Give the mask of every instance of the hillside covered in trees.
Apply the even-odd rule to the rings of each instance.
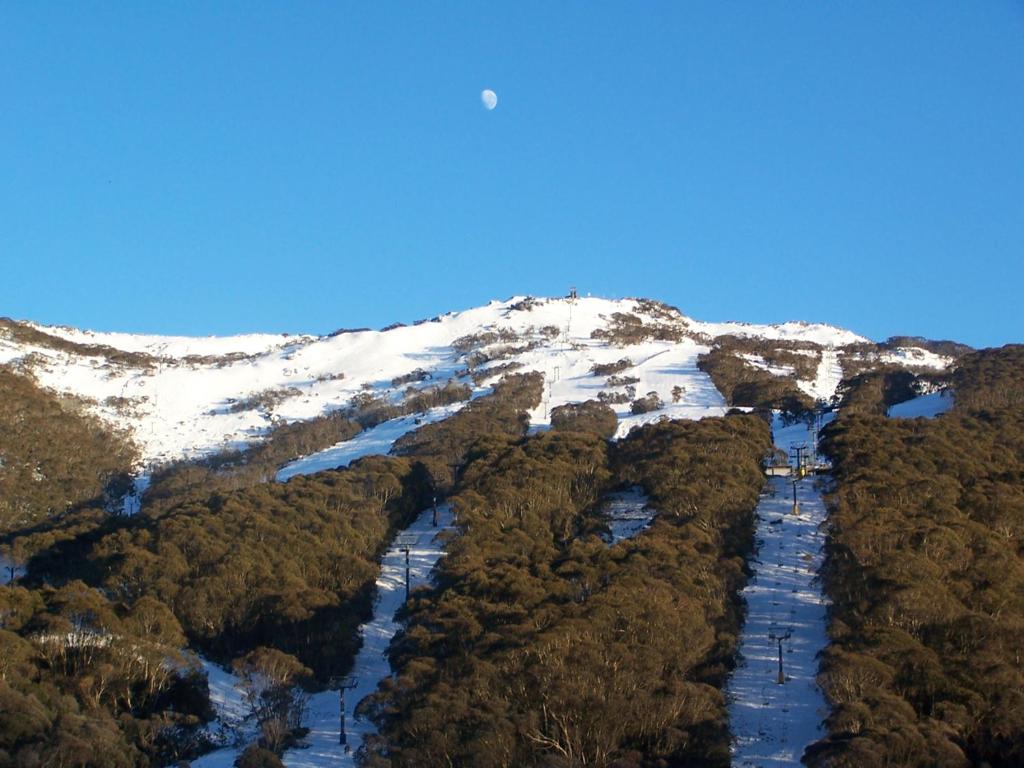
[[[346,670],[358,646],[357,626],[368,616],[382,547],[431,499],[478,440],[506,433],[511,440],[526,433],[523,411],[539,399],[537,376],[513,375],[440,428],[409,436],[404,458],[370,456],[345,469],[297,477],[286,483],[240,482],[269,455],[286,455],[274,437],[254,457],[228,462],[202,462],[194,471],[214,482],[167,484],[193,470],[184,464],[167,474],[159,492],[137,517],[117,517],[90,506],[78,506],[9,537],[16,552],[31,556],[28,575],[19,586],[0,586],[6,668],[0,682],[6,704],[0,718],[0,765],[60,764],[71,749],[84,766],[155,765],[194,755],[204,747],[201,724],[210,714],[204,680],[185,652],[186,644],[222,662],[278,669],[306,670],[321,681]],[[104,476],[107,465],[99,462],[80,471],[84,499]],[[28,411],[36,400],[51,403],[30,382],[15,381],[28,396],[16,401]],[[285,431],[282,444],[290,447],[295,430]],[[312,429],[334,431],[332,423],[315,423]],[[141,648],[154,656],[140,663]],[[288,743],[286,739],[272,742],[276,750]]]
[[[843,413],[827,431],[823,445],[835,466],[826,584],[832,600],[831,643],[822,665],[822,683],[835,709],[828,721],[829,737],[810,752],[812,766],[1012,766],[1024,763],[1024,410],[1021,406],[1021,383],[1024,379],[1024,348],[1018,346],[972,353],[961,359],[954,377],[957,407],[938,419],[890,419],[858,412]]]
[[[88,414],[81,403],[43,390],[29,377],[0,366],[0,534],[31,525],[71,510],[87,507],[113,508],[130,489],[135,450],[127,439],[94,416]]]
[[[408,628],[392,648],[396,678],[365,708],[382,726],[382,737],[369,763],[398,765],[450,764],[475,766],[729,764],[721,684],[732,660],[741,613],[734,595],[744,581],[744,556],[752,549],[752,513],[762,481],[759,461],[770,448],[766,423],[754,417],[738,416],[692,423],[669,423],[644,427],[616,446],[586,432],[558,432],[520,441],[497,439],[478,444],[461,476],[454,502],[462,535],[452,543],[433,589],[417,594],[408,609]],[[609,548],[596,534],[591,512],[603,493],[620,485],[642,485],[659,511],[654,525],[641,536]]]
[[[0,765],[164,766],[197,757],[211,746],[209,693],[194,653],[235,670],[251,694],[261,750],[249,750],[246,765],[273,765],[301,736],[304,693],[348,672],[359,646],[358,628],[372,613],[380,559],[392,539],[437,498],[450,500],[457,515],[434,585],[413,594],[390,652],[394,674],[365,702],[361,714],[378,726],[364,759],[368,765],[617,766],[729,764],[729,736],[722,686],[735,662],[755,510],[771,448],[765,418],[729,410],[781,409],[797,416],[831,402],[840,408],[823,444],[835,467],[825,585],[832,600],[831,645],[822,660],[821,681],[832,705],[828,737],[807,754],[813,765],[1012,765],[1022,760],[1020,636],[1024,636],[1024,356],[1020,346],[974,352],[953,343],[895,338],[876,346],[828,327],[798,326],[783,333],[693,321],[656,301],[604,316],[585,303],[512,302],[487,311],[500,320],[431,349],[433,370],[403,361],[370,373],[311,369],[303,386],[266,386],[204,406],[203,423],[263,423],[251,441],[144,467],[146,489],[140,499],[132,482],[153,443],[141,446],[104,409],[122,409],[125,424],[154,405],[156,381],[192,370],[210,379],[236,367],[286,360],[294,377],[304,350],[333,343],[333,350],[403,338],[401,329],[274,341],[271,351],[178,357],[84,343],[12,322],[0,327],[0,343],[38,346],[14,365],[0,365],[0,549],[15,583],[0,587]],[[153,397],[97,400],[58,391],[50,365],[79,358],[127,394],[149,381]],[[658,512],[640,536],[609,545],[599,508],[608,495],[631,488]],[[407,424],[345,467],[273,481],[282,464]],[[928,391],[955,391],[956,408],[935,421],[885,419],[886,407]],[[432,339],[469,323],[449,315],[403,331]],[[281,416],[326,392],[351,396],[307,418]],[[582,326],[571,335],[549,320],[568,308]]]

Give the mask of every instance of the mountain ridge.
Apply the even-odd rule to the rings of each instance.
[[[701,365],[701,356],[728,342],[744,369],[757,369],[778,378],[789,378],[811,400],[830,400],[845,372],[861,364],[914,366],[924,369],[946,369],[953,358],[916,346],[887,349],[853,332],[827,324],[796,321],[769,325],[738,322],[710,323],[688,317],[675,308],[654,300],[516,296],[406,325],[396,324],[381,330],[345,330],[326,335],[253,334],[201,337],[106,333],[6,319],[0,326],[0,362],[32,376],[42,387],[79,399],[90,413],[133,436],[146,467],[246,447],[262,440],[278,424],[311,420],[372,397],[397,406],[418,393],[449,381],[470,387],[477,397],[505,372],[537,370],[546,376],[544,403],[529,415],[534,428],[546,428],[553,407],[602,397],[617,412],[621,435],[636,425],[660,418],[697,418],[724,413],[730,405]],[[654,393],[659,406],[645,413],[634,413],[632,403]],[[620,362],[621,372],[602,375],[598,372]]]

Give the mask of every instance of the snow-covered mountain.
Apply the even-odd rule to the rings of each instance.
[[[471,386],[474,396],[486,393],[499,375],[514,370],[543,372],[546,381],[543,403],[530,414],[534,426],[543,429],[554,406],[596,398],[602,393],[618,414],[620,435],[639,423],[663,417],[695,419],[723,413],[727,404],[708,376],[697,367],[697,358],[726,335],[788,346],[789,353],[814,358],[810,376],[747,351],[741,356],[745,363],[778,376],[794,376],[800,389],[815,399],[831,398],[847,364],[854,360],[937,368],[946,367],[952,360],[921,348],[879,349],[863,336],[829,325],[792,322],[775,325],[700,322],[656,301],[633,299],[515,297],[409,325],[397,325],[384,330],[340,331],[327,336],[269,335],[194,338],[102,333],[9,320],[0,321],[0,361],[31,374],[41,386],[81,399],[87,409],[133,436],[144,467],[244,446],[262,438],[275,423],[306,420],[352,404],[354,398],[368,394],[397,402],[408,396],[408,388],[424,389],[453,379]],[[457,405],[383,424],[334,449],[335,455],[294,469],[292,473],[343,463],[368,452],[385,452],[396,438],[425,419],[442,418],[461,406]],[[640,415],[631,412],[630,400],[656,391],[662,407]],[[621,360],[621,371],[608,373]]]

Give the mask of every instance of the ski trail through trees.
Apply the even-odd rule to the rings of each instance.
[[[815,680],[818,667],[817,655],[826,646],[826,604],[817,575],[823,558],[825,507],[813,476],[796,482],[798,513],[793,515],[793,484],[790,478],[772,477],[757,507],[757,554],[751,562],[754,574],[743,593],[748,609],[740,643],[740,661],[727,687],[734,767],[771,768],[799,765],[804,749],[823,735],[821,725],[828,712],[827,703]],[[777,420],[774,434],[776,447],[788,451],[791,443],[808,439],[804,425],[783,429]],[[780,642],[784,682],[779,684]]]
[[[322,768],[326,766],[355,766],[354,758],[362,744],[364,736],[375,731],[373,724],[354,715],[355,708],[362,699],[376,691],[379,682],[392,672],[386,654],[392,639],[400,627],[394,616],[405,602],[405,581],[406,559],[404,548],[408,545],[410,590],[428,582],[435,565],[444,552],[446,533],[453,531],[453,518],[449,504],[438,506],[438,527],[433,526],[433,509],[428,509],[421,513],[415,522],[396,537],[383,558],[381,572],[376,583],[378,593],[372,619],[361,626],[362,645],[356,657],[352,673],[355,678],[355,688],[345,691],[345,722],[348,745],[347,749],[340,744],[340,724],[339,695],[337,690],[329,690],[311,697],[303,724],[311,729],[304,741],[304,747],[286,751],[283,762],[290,768]]]

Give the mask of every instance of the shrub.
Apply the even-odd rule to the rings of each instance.
[[[294,387],[285,388],[269,388],[240,399],[229,404],[228,413],[236,413],[258,409],[270,411],[286,399],[302,394],[302,391]]]
[[[606,384],[611,387],[620,387],[633,385],[639,383],[640,379],[635,376],[626,376],[612,375],[607,377]]]
[[[551,425],[553,429],[561,431],[586,431],[593,432],[607,439],[613,438],[617,430],[618,421],[614,411],[607,405],[598,401],[590,400],[582,403],[558,406],[551,410]]]
[[[651,391],[644,397],[633,401],[631,405],[631,412],[634,414],[641,414],[654,411],[662,407],[662,402],[657,392]]]
[[[595,376],[609,376],[616,374],[633,366],[634,364],[632,360],[628,358],[622,358],[619,360],[611,363],[601,364],[594,364],[591,371]]]
[[[284,764],[278,755],[274,752],[253,743],[245,749],[236,759],[234,763],[235,768],[284,768]]]
[[[398,387],[409,383],[423,381],[427,380],[431,378],[431,374],[420,367],[406,374],[393,378],[391,382],[392,387]]]

